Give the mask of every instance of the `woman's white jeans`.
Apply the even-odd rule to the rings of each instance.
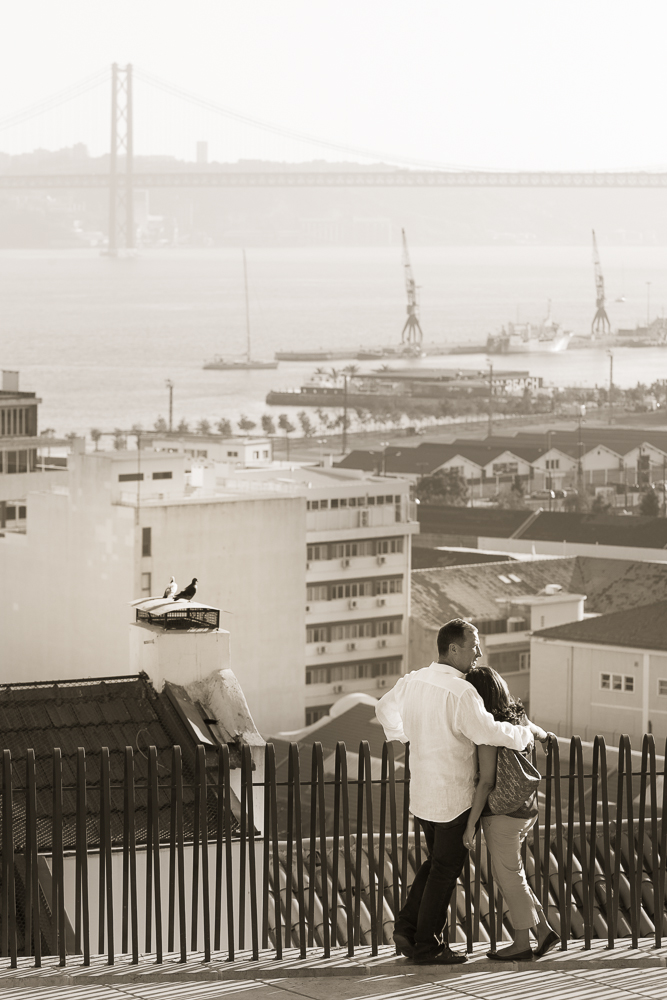
[[[508,908],[512,926],[517,930],[532,928],[539,923],[538,909],[540,905],[528,883],[521,857],[521,846],[528,833],[535,823],[537,817],[525,818],[515,818],[503,815],[495,815],[482,817],[482,827],[486,843],[491,856],[493,877],[501,891]]]

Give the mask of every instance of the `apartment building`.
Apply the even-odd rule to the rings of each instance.
[[[304,649],[306,725],[319,720],[338,699],[351,692],[384,693],[407,669],[408,629],[410,590],[411,536],[419,530],[407,481],[330,468],[305,467],[274,470],[248,470],[238,476],[239,482],[291,489],[306,497],[306,532],[303,551],[305,570],[305,644]]]
[[[217,487],[211,465],[192,466],[187,456],[142,450],[72,454],[66,483],[28,493],[26,531],[0,533],[0,628],[3,650],[0,678],[5,683],[112,676],[126,673],[128,658],[128,621],[133,618],[132,600],[161,595],[173,574],[181,588],[198,578],[197,598],[222,610],[222,624],[229,632],[237,674],[260,730],[292,729],[303,725],[305,696],[303,676],[306,502],[292,491],[252,492]]]
[[[39,489],[48,482],[64,481],[63,468],[66,464],[65,454],[70,450],[69,442],[57,442],[49,438],[38,437],[38,409],[41,402],[36,393],[19,389],[19,372],[3,370],[0,386],[0,530],[17,531],[25,530],[26,508],[25,499],[30,489]],[[62,452],[56,460],[55,450]]]

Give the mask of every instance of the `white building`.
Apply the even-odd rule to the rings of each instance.
[[[622,734],[629,734],[634,749],[639,750],[644,733],[654,733],[659,748],[667,736],[667,602],[661,602],[539,631],[531,637],[531,713],[536,722],[562,736],[578,735],[590,741],[598,734],[616,746]]]
[[[67,485],[28,494],[26,532],[0,536],[0,629],[3,639],[0,679],[7,682],[86,678],[126,674],[129,656],[128,622],[133,616],[130,601],[162,593],[172,574],[181,587],[198,577],[198,598],[223,610],[222,624],[230,633],[235,669],[258,727],[266,732],[303,726],[305,707],[304,660],[306,499],[289,492],[245,492],[217,489],[210,466],[195,469],[186,477],[186,456],[143,452],[99,452],[72,456]]]
[[[379,689],[390,687],[407,669],[408,627],[410,600],[410,538],[418,529],[407,481],[330,468],[307,467],[239,473],[238,482],[261,484],[268,488],[294,489],[307,498],[306,535],[303,553],[306,576],[303,597],[305,612],[305,646],[306,724],[312,723],[324,715],[335,701],[351,692],[365,692],[376,695]]]

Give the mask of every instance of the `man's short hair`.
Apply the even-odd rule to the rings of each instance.
[[[463,645],[466,640],[468,631],[475,631],[475,626],[463,619],[456,618],[451,620],[441,627],[438,633],[437,640],[437,647],[439,656],[446,655],[449,651],[450,644],[454,643],[458,645]]]

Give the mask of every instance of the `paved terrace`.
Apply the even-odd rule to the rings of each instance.
[[[301,960],[296,950],[286,953],[280,962],[266,952],[253,962],[249,953],[239,955],[232,966],[223,955],[212,957],[211,963],[203,963],[203,955],[192,955],[185,966],[173,955],[161,966],[155,965],[155,956],[142,956],[138,965],[129,965],[126,956],[120,956],[111,968],[103,957],[93,958],[89,967],[58,968],[57,959],[45,958],[42,969],[35,969],[21,959],[17,970],[0,967],[0,991],[6,1000],[68,1000],[75,997],[90,1000],[122,1000],[129,997],[144,1000],[187,1000],[246,997],[250,1000],[289,1000],[296,997],[317,1000],[432,1000],[532,1000],[536,997],[563,1000],[630,1000],[667,998],[667,948],[655,949],[649,941],[642,941],[636,951],[620,940],[612,951],[597,940],[587,952],[579,942],[534,962],[508,963],[500,968],[485,957],[486,945],[477,945],[466,966],[449,970],[432,967],[417,967],[395,955],[391,946],[380,947],[377,958],[360,951],[351,960],[344,949],[335,950],[328,960],[312,956]]]

